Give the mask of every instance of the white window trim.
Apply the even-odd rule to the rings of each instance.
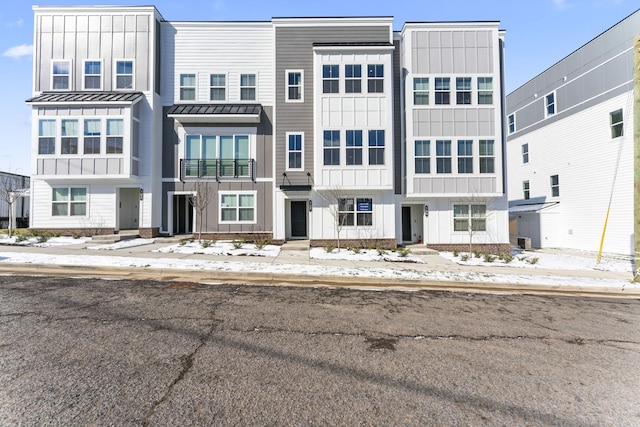
[[[224,72],[212,72],[208,74],[209,80],[209,95],[208,97],[209,101],[214,102],[227,102],[229,98],[229,77],[228,73]],[[221,88],[223,87],[225,91],[225,96],[223,100],[215,100],[215,101],[211,99],[211,89],[216,88]],[[223,75],[225,78],[225,85],[223,86],[212,86],[211,83],[211,76],[213,75]]]
[[[89,203],[90,199],[89,194],[89,187],[81,185],[55,185],[51,187],[51,191],[49,199],[50,203],[50,211],[49,211],[51,219],[58,218],[85,218],[89,217]],[[67,215],[53,215],[53,203],[63,203],[61,202],[53,202],[53,190],[57,188],[67,188],[69,191],[69,199],[70,200],[66,201],[68,208]],[[85,201],[85,215],[71,215],[71,188],[84,188],[86,200]]]
[[[118,58],[113,60],[114,67],[113,72],[113,86],[114,90],[125,90],[123,91],[131,90],[131,91],[135,90],[136,83],[135,78],[136,68],[136,64],[134,59],[122,58]],[[117,79],[118,75],[117,70],[117,66],[118,62],[132,62],[132,72],[131,76],[132,80],[132,88],[117,88]],[[127,74],[122,74],[125,75]]]
[[[517,131],[516,122],[516,115],[517,114],[513,113],[507,116],[507,129],[509,136]],[[513,121],[513,130],[511,130],[510,124],[509,122],[512,117]]]
[[[61,150],[60,145],[60,140],[59,131],[61,122],[59,120],[50,118],[45,118],[39,117],[37,123],[37,144],[36,148],[37,156],[58,156]],[[41,154],[39,151],[40,142],[40,138],[51,138],[51,136],[44,136],[40,135],[40,121],[52,121],[55,123],[54,126],[55,131],[53,136],[54,140],[54,153]]]
[[[286,156],[285,160],[286,164],[286,171],[304,171],[304,153],[305,137],[304,132],[287,132],[285,138],[286,136]],[[289,168],[289,135],[301,135],[301,168]]]
[[[411,93],[410,97],[411,101],[411,105],[417,108],[426,108],[431,105],[432,97],[431,91],[432,81],[432,77],[428,75],[413,75],[411,79]],[[415,89],[415,79],[427,79],[427,86],[428,86],[427,90],[419,90]],[[415,94],[426,94],[428,99],[427,104],[415,104]]]
[[[259,76],[258,72],[254,72],[248,71],[250,72],[243,72],[239,73],[238,78],[238,99],[240,103],[247,102],[258,102],[259,98],[259,93],[258,89],[259,83]],[[255,96],[253,100],[242,100],[242,88],[254,88],[255,92]],[[255,86],[242,86],[242,75],[255,75]]]
[[[177,87],[178,89],[177,94],[177,98],[179,102],[184,102],[188,103],[191,102],[193,103],[198,101],[198,72],[193,72],[188,71],[184,72],[177,73]],[[195,75],[195,86],[181,86],[181,75]],[[181,94],[181,88],[193,88],[195,91],[194,100],[188,100],[182,99]]]
[[[73,61],[68,59],[52,59],[50,69],[50,89],[53,91],[68,91],[73,90]],[[67,89],[54,89],[54,74],[53,72],[55,63],[60,63],[65,62],[69,64],[69,70],[68,79],[69,83]]]
[[[557,114],[558,110],[557,105],[557,96],[556,91],[554,91],[547,93],[544,97],[543,102],[544,100],[544,106],[545,118],[551,117]],[[549,114],[548,110],[549,105],[547,101],[547,97],[550,95],[553,95],[553,106],[554,112]]]
[[[471,202],[463,201],[456,202],[452,202],[450,206],[451,217],[451,232],[455,235],[469,235],[468,224],[467,229],[463,230],[455,231],[455,205],[465,205],[469,207],[467,219],[469,224],[473,218],[472,214],[472,210],[471,206],[485,206],[485,213],[484,217],[485,225],[485,230],[473,230],[472,232],[474,236],[483,235],[487,235],[490,233],[489,228],[490,230],[489,224],[490,212],[488,203],[469,201]]]
[[[304,103],[304,70],[300,69],[286,69],[285,72],[285,102],[292,103]],[[289,99],[289,73],[300,73],[301,77],[300,88],[300,99]],[[257,90],[256,93],[257,95]]]
[[[373,220],[375,211],[375,198],[371,195],[361,195],[346,195],[339,198],[336,202],[338,205],[336,208],[336,212],[338,213],[338,218],[335,219],[335,222],[339,220],[339,215],[342,213],[349,213],[353,214],[354,225],[342,225],[342,228],[347,229],[357,229],[361,227],[375,227],[375,224]],[[341,199],[353,199],[354,205],[354,211],[339,211],[339,200]],[[358,218],[357,216],[359,212],[362,213],[370,213],[372,217],[371,225],[358,225]],[[371,211],[358,211],[358,199],[371,199]]]
[[[104,89],[104,64],[102,59],[94,59],[88,58],[83,60],[82,65],[82,84],[83,90],[95,90],[100,91]],[[87,78],[86,69],[86,62],[96,62],[100,63],[100,75],[99,73],[100,80],[100,84],[99,88],[86,88],[86,76]],[[95,74],[91,74],[88,76],[96,76]]]
[[[218,204],[218,224],[257,224],[257,191],[219,191]],[[253,208],[254,212],[254,217],[253,221],[242,221],[238,220],[234,221],[223,221],[222,218],[222,203],[221,203],[223,195],[234,195],[238,196],[243,195],[253,195],[254,204]],[[235,206],[238,213],[240,206]]]

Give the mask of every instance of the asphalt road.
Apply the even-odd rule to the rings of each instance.
[[[124,281],[0,276],[0,425],[115,425],[119,426],[260,425],[421,425],[519,425],[640,426],[640,300],[432,292],[363,291],[342,289],[213,285],[176,282]]]

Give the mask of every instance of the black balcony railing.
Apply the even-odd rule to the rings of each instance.
[[[225,179],[254,179],[254,159],[182,159],[180,162],[180,172],[182,180],[205,178],[218,180]]]

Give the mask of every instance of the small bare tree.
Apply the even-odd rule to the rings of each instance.
[[[0,176],[0,199],[8,206],[8,231],[9,237],[12,237],[13,231],[16,225],[13,222],[14,216],[13,214],[16,202],[24,197],[28,189],[21,188],[22,186],[22,182],[17,175],[6,173],[2,173]]]
[[[332,216],[337,239],[337,248],[340,249],[340,237],[343,226],[348,225],[350,216],[345,209],[348,197],[347,192],[339,187],[333,187],[327,190],[322,190],[317,192],[318,194],[327,206],[329,214]]]
[[[466,206],[466,217],[467,221],[466,230],[469,236],[469,253],[473,253],[473,238],[479,231],[488,232],[488,207],[492,199],[487,197],[480,197],[477,192],[474,192],[472,196],[464,200],[461,204],[462,206]]]
[[[189,198],[190,204],[194,207],[196,211],[198,230],[198,241],[202,241],[201,239],[204,213],[205,214],[209,205],[214,199],[215,193],[214,189],[209,187],[209,181],[197,181],[195,185],[196,187],[196,193]]]

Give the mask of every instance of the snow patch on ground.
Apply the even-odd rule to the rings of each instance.
[[[5,234],[0,234],[0,245],[18,245],[23,246],[46,247],[62,246],[76,244],[81,244],[91,239],[89,238],[75,238],[67,236],[52,237],[42,241],[37,237],[31,237],[25,238],[19,235],[14,235],[11,237]]]
[[[153,239],[134,238],[136,239],[131,239],[123,240],[110,244],[106,244],[87,246],[87,249],[98,250],[115,250],[147,245],[155,243]]]
[[[309,256],[313,259],[336,260],[363,261],[376,261],[399,262],[423,263],[423,261],[409,253],[403,256],[398,251],[370,249],[363,249],[358,252],[357,253],[350,249],[339,249],[335,248],[329,252],[324,248],[317,247],[310,248]]]
[[[184,243],[172,245],[155,250],[152,252],[167,253],[192,254],[225,255],[234,256],[246,256],[277,257],[280,252],[280,247],[275,245],[266,245],[261,248],[252,243],[237,244],[227,241],[221,241],[209,244],[203,244],[197,241],[193,241]]]

